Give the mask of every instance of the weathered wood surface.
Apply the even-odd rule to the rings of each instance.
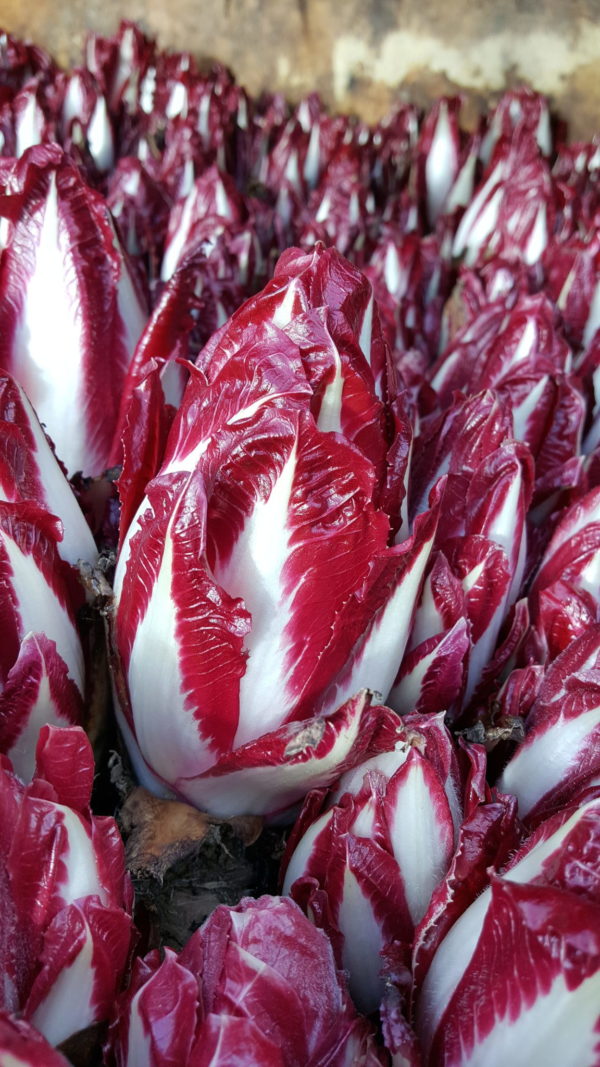
[[[239,80],[255,93],[263,88],[282,89],[293,99],[316,88],[333,108],[354,111],[370,120],[384,115],[399,93],[422,103],[444,91],[467,89],[474,109],[505,87],[524,81],[549,95],[555,108],[569,120],[572,137],[592,136],[600,127],[600,0],[443,0],[166,0],[67,0],[58,4],[53,0],[0,0],[0,26],[45,45],[63,65],[77,63],[86,29],[112,33],[122,16],[137,20],[166,47],[189,50],[202,57],[214,56],[232,68]]]

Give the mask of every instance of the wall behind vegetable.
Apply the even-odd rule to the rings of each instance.
[[[572,137],[590,136],[600,129],[600,0],[477,0],[364,0],[138,0],[124,5],[122,0],[69,0],[58,5],[54,0],[0,0],[0,26],[45,45],[63,65],[77,62],[85,29],[112,33],[121,17],[136,19],[166,47],[191,50],[199,56],[213,56],[226,63],[253,92],[265,87],[283,89],[292,99],[316,87],[336,109],[357,111],[369,120],[384,115],[399,90],[420,103],[446,90],[469,89],[472,116],[494,92],[524,80],[550,96],[555,107],[569,120]]]

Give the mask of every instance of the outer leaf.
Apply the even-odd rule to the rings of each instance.
[[[0,647],[0,683],[3,689],[0,699],[0,730],[3,745],[11,749],[17,744],[19,767],[24,774],[31,774],[38,729],[44,722],[67,723],[81,721],[84,684],[83,652],[75,625],[70,568],[59,559],[56,546],[59,534],[58,520],[28,501],[12,504],[0,503],[0,618],[3,629],[3,641]]]
[[[377,707],[369,709],[370,696],[363,691],[329,715],[296,723],[290,723],[247,744],[220,759],[216,765],[202,775],[175,783],[176,790],[201,809],[225,816],[245,812],[280,816],[304,798],[308,790],[329,786],[347,767],[360,761],[373,745],[379,744],[378,735],[386,721],[386,709]]]
[[[81,559],[91,563],[96,562],[97,552],[91,532],[35,414],[23,390],[9,375],[2,375],[0,381],[0,498],[6,501],[31,500],[61,519],[63,531],[58,547],[60,557],[75,565]]]
[[[129,959],[133,930],[132,918],[119,908],[105,906],[89,897],[82,902],[62,909],[45,932],[42,952],[38,962],[39,969],[24,1007],[25,1014],[53,1045],[58,1045],[73,1034],[107,1018],[111,1010]]]
[[[199,1067],[228,1063],[246,1067],[259,1062],[267,1067],[352,1067],[372,1067],[381,1062],[374,1048],[370,1027],[354,1013],[324,934],[314,928],[290,900],[263,897],[258,900],[244,900],[235,908],[218,907],[176,958],[168,949],[162,964],[155,952],[137,963],[130,989],[121,997],[111,1031],[111,1049],[119,1067],[133,1067],[151,1058],[156,1067],[173,1067],[184,1062]]]
[[[464,663],[470,649],[467,618],[461,618],[446,632],[427,639],[405,655],[400,671],[387,702],[400,714],[407,714],[413,710],[419,714],[434,713],[440,708],[449,708],[458,701],[464,685]]]
[[[456,920],[488,885],[488,869],[493,866],[496,870],[504,865],[521,839],[516,822],[516,805],[514,798],[499,796],[491,802],[479,806],[466,817],[459,830],[457,847],[447,872],[434,891],[429,905],[415,932],[412,953],[413,981],[417,991],[437,948]]]
[[[134,347],[145,320],[145,311],[115,237],[114,229],[101,198],[85,185],[77,170],[66,160],[56,145],[30,149],[16,165],[2,210],[9,219],[8,242],[1,264],[1,285],[5,297],[1,319],[0,365],[17,378],[55,441],[58,453],[72,474],[81,468],[86,474],[98,474],[106,467],[117,419],[121,388]],[[96,398],[101,394],[103,401],[99,409]]]
[[[46,1041],[38,1031],[23,1019],[0,1012],[0,1057],[5,1064],[17,1067],[68,1067],[68,1061]]]
[[[536,637],[545,658],[552,659],[568,646],[571,641],[581,635],[597,620],[600,602],[598,591],[598,572],[600,556],[600,490],[592,489],[564,511],[545,552],[531,589],[530,598]]]
[[[163,290],[154,310],[139,339],[127,372],[120,404],[120,410],[112,450],[115,461],[120,459],[124,427],[128,423],[130,435],[133,418],[127,412],[134,391],[148,375],[149,371],[159,362],[164,368],[162,375],[165,404],[169,404],[175,409],[180,406],[188,376],[183,361],[191,357],[190,335],[194,328],[198,302],[194,298],[200,257],[196,256],[185,261],[175,273]]]
[[[327,307],[334,315],[339,312],[345,320],[372,372],[377,397],[393,395],[393,383],[389,380],[390,370],[386,348],[382,338],[371,286],[367,278],[334,250],[318,245],[312,253],[305,253],[298,249],[289,249],[280,257],[272,280],[260,294],[244,304],[227,326],[212,338],[199,357],[199,367],[209,369],[211,376],[228,356],[240,333],[247,325],[269,320],[285,331],[297,316],[312,309]]]
[[[125,538],[144,499],[147,485],[157,475],[163,457],[168,435],[175,411],[167,402],[165,379],[169,375],[170,364],[165,364],[161,361],[153,360],[146,367],[145,376],[132,388],[129,394],[119,441],[123,462],[118,484],[121,505],[120,528],[121,541]]]
[[[568,943],[578,930],[581,948],[591,944],[587,933],[597,930],[597,857],[600,802],[594,799],[579,809],[570,811],[544,825],[517,855],[503,875],[502,884],[509,887],[508,898],[513,899],[510,886],[524,887],[526,901],[530,886],[538,883],[547,888],[563,915],[563,922],[556,928],[558,950],[548,971],[544,950],[540,956],[540,976],[531,962],[537,958],[537,949],[528,942],[527,928],[497,919],[494,913],[497,889],[486,889],[455,923],[439,946],[423,984],[418,1007],[418,1030],[430,1062],[436,1062],[431,1048],[461,1025],[452,1005],[476,972],[481,986],[483,979],[477,962],[496,941],[495,928],[509,947],[510,962],[498,967],[498,991],[514,988],[515,1004],[510,1016],[517,1019],[527,1005],[533,1007],[541,994],[540,1009],[553,981],[558,980],[561,970],[561,945],[564,945],[566,967],[563,972],[568,988],[571,984],[571,965],[568,959]],[[486,997],[481,1038],[492,1032],[497,1019],[501,1036],[505,1030],[502,1023],[507,1009],[495,1004],[491,986],[486,986],[490,992]],[[466,1028],[463,1056],[476,1057],[479,1033],[463,1013]],[[584,857],[587,869],[594,873],[586,885],[578,876],[577,865],[568,861],[574,855]],[[579,904],[578,895],[595,903],[588,905],[585,927],[581,927],[577,914]],[[517,967],[521,944],[530,947],[533,956],[527,966]],[[532,1027],[531,1040],[544,1033],[544,1027]],[[546,945],[552,944],[552,925]],[[531,889],[531,899],[535,900],[536,889]],[[515,973],[520,976],[520,982],[514,983]],[[520,932],[514,941],[512,931]],[[464,1061],[450,1058],[449,1063]]]
[[[82,730],[44,728],[38,750],[38,775],[28,787],[23,786],[7,764],[0,770],[1,880],[2,908],[9,921],[0,943],[4,982],[3,1007],[10,1011],[23,1011],[52,1042],[58,1043],[92,1023],[106,1019],[129,958],[133,929],[131,917],[132,891],[124,869],[123,845],[113,819],[94,819],[88,809],[94,772],[92,750]],[[65,805],[64,800],[75,803],[78,810]]]
[[[560,654],[548,669],[526,720],[527,735],[505,768],[498,782],[499,788],[518,797],[519,816],[532,826],[567,803],[573,803],[589,785],[597,783],[600,769],[600,625],[594,624]]]
[[[284,1055],[278,1044],[260,1029],[251,1019],[213,1013],[207,1016],[198,1039],[186,1061],[190,1067],[221,1067],[226,1063],[232,1067],[251,1067],[259,1063],[264,1067],[285,1067]],[[163,1062],[154,1060],[156,1064]]]
[[[163,961],[153,958],[158,954],[151,954],[144,960],[136,960],[131,982],[125,994],[120,998],[112,1027],[111,1042],[118,1067],[134,1067],[150,1061],[158,1067],[175,1067],[182,1063],[188,1063],[198,1023],[198,979],[188,970],[179,964],[173,951],[166,947]]]
[[[419,437],[415,440],[414,457],[411,474],[410,511],[411,518],[426,508],[431,490],[441,476],[447,473],[452,475],[446,496],[444,528],[453,527],[454,511],[463,512],[468,489],[476,470],[511,436],[511,421],[492,390],[472,397],[460,398],[444,413],[424,420]],[[492,336],[498,327],[494,322],[491,330]],[[457,492],[450,492],[455,485]]]
[[[9,672],[0,696],[0,749],[8,755],[17,774],[25,781],[30,781],[34,773],[36,747],[41,728],[46,724],[63,727],[78,724],[82,716],[81,694],[75,682],[69,676],[66,664],[57,651],[55,643],[42,634],[28,633],[21,643],[17,660]]]
[[[554,889],[516,885],[500,880],[493,883],[490,904],[475,952],[446,1011],[443,1031],[438,1030],[429,1047],[428,1063],[501,1065],[509,1058],[520,1063],[540,1062],[591,1067],[598,1061],[598,997],[600,990],[600,945],[598,937],[599,908]],[[477,1013],[467,1010],[479,996]]]

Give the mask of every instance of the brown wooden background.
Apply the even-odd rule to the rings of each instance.
[[[383,115],[399,92],[421,103],[445,90],[467,89],[474,109],[505,86],[525,81],[549,95],[555,108],[568,120],[573,138],[600,133],[600,0],[363,0],[139,0],[126,4],[119,0],[0,0],[0,26],[45,45],[62,64],[77,63],[86,29],[113,33],[120,17],[136,19],[166,47],[188,49],[202,57],[215,57],[226,63],[252,92],[266,87],[284,90],[292,99],[316,87],[333,108],[356,111],[369,120]]]

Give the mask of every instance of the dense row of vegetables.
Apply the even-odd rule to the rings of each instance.
[[[106,1065],[461,1065],[600,1064],[600,406],[599,147],[565,143],[542,98],[526,89],[506,94],[473,133],[461,129],[459,99],[441,99],[424,118],[409,104],[375,127],[327,114],[315,96],[291,109],[275,95],[252,100],[220,66],[201,74],[190,56],[163,54],[131,24],[112,38],[89,38],[83,66],[67,75],[40,48],[0,37],[0,625],[0,836],[2,892],[0,1059],[33,1065],[65,1063],[73,1035],[97,1025]],[[257,815],[291,828],[277,896],[218,908],[182,950],[138,956],[131,887],[116,823],[90,809],[95,760],[87,737],[99,667],[80,610],[115,558],[114,595],[108,607],[108,655],[117,721],[137,778],[148,789],[220,817]]]

